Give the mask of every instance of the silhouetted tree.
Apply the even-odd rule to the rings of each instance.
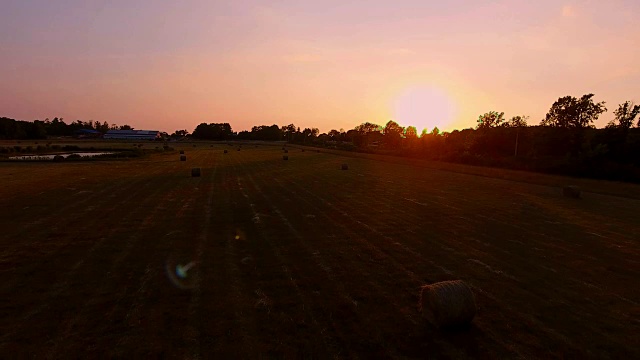
[[[417,139],[418,136],[416,127],[412,126],[408,126],[405,131],[405,138],[410,139],[412,140]]]
[[[208,124],[204,123],[200,123],[196,128],[192,134],[193,137],[198,139],[215,140],[225,140],[229,139],[233,136],[233,132],[231,127],[229,123],[212,123]]]
[[[504,112],[499,113],[495,111],[490,111],[490,112],[483,114],[478,117],[477,124],[477,129],[482,130],[494,127],[500,126],[504,119]]]
[[[585,94],[580,99],[570,96],[560,97],[552,106],[546,116],[541,123],[542,126],[547,126],[565,128],[583,128],[590,127],[592,124],[602,113],[607,111],[604,101],[599,103],[594,103],[592,98],[595,94]]]
[[[384,140],[386,144],[389,148],[397,148],[401,141],[402,137],[404,133],[404,128],[394,121],[390,120],[385,126],[383,132],[384,136]]]
[[[331,141],[341,141],[341,139],[340,135],[341,135],[340,131],[336,130],[337,129],[333,129],[329,131],[328,135]]]
[[[509,120],[502,123],[502,126],[507,127],[514,127],[518,128],[527,126],[527,121],[529,118],[529,116],[525,116],[517,115],[519,116],[514,116]]]
[[[170,137],[174,139],[177,139],[186,137],[190,135],[189,131],[188,131],[185,129],[181,130],[176,130]]]
[[[622,104],[619,104],[617,109],[614,111],[615,119],[608,124],[607,127],[616,127],[622,129],[628,129],[632,127],[636,117],[640,111],[640,105],[634,105],[634,103],[630,101],[627,101]],[[638,122],[638,127],[640,127],[640,119]]]

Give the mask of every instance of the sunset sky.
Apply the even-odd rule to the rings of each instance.
[[[596,101],[606,101],[609,111],[595,124],[602,128],[612,117],[615,106],[628,99],[640,104],[640,0],[594,1],[507,0],[499,1],[469,0],[433,1],[420,0],[226,1],[198,0],[3,0],[0,12],[0,116],[26,120],[63,117],[68,121],[79,119],[131,125],[138,129],[154,129],[172,132],[177,129],[193,130],[200,122],[230,122],[235,131],[250,129],[251,125],[293,123],[301,127],[318,127],[321,132],[343,128],[347,130],[365,121],[384,124],[391,118],[403,125],[450,130],[475,126],[478,115],[491,110],[504,111],[506,116],[531,115],[530,124],[537,124],[558,96],[594,93]]]

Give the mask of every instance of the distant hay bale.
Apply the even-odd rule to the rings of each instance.
[[[64,160],[64,157],[60,155],[56,155],[53,157],[53,161],[59,162]]]
[[[191,176],[194,177],[200,177],[201,175],[201,168],[192,168],[191,172]]]
[[[316,150],[317,153],[320,153],[320,150]]]
[[[179,152],[181,155],[184,154],[184,150],[180,150]]]
[[[224,154],[227,154],[228,152],[229,151],[225,149],[224,152]]]
[[[193,144],[194,149],[196,146],[196,144]]]
[[[467,325],[471,322],[477,312],[475,298],[470,288],[463,280],[455,280],[453,281],[445,281],[423,286],[421,290],[420,299],[420,309],[424,317],[440,328],[448,328]]]
[[[283,145],[282,150],[285,150],[285,147]]]
[[[563,194],[565,197],[576,198],[576,199],[581,197],[581,191],[579,187],[575,186],[565,186],[563,189]]]
[[[286,149],[285,148],[284,153],[288,153],[288,150]]]
[[[213,145],[210,145],[210,147],[213,147]]]
[[[186,161],[186,155],[181,155],[180,157],[180,161]]]
[[[349,169],[348,164],[342,164],[341,166],[341,170],[347,170]]]
[[[301,149],[301,152],[305,152],[305,149]]]
[[[241,151],[241,148],[238,148],[237,151]]]
[[[283,160],[288,160],[288,156],[287,155],[283,155]]]

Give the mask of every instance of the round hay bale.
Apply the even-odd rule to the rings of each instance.
[[[224,152],[224,154],[227,154],[228,152],[229,151],[225,149]]]
[[[341,170],[347,170],[349,169],[348,164],[342,164],[341,166]]]
[[[53,157],[53,161],[60,162],[60,161],[64,161],[65,158],[61,155],[56,155]]]
[[[581,191],[579,187],[575,186],[565,186],[563,189],[563,194],[565,197],[576,198],[576,199],[581,197]]]
[[[288,150],[286,149],[285,148],[284,153],[288,153]]]
[[[283,155],[283,160],[288,160],[288,156],[287,155]]]
[[[425,318],[441,328],[447,328],[466,325],[470,323],[474,317],[477,311],[475,299],[470,287],[463,280],[454,280],[435,283],[430,285],[426,285],[421,288],[420,301],[420,310]]]
[[[181,155],[180,157],[180,161],[186,161],[186,155]]]
[[[320,153],[320,150],[316,150],[317,153]]]
[[[191,172],[191,176],[194,177],[200,177],[201,175],[201,168],[192,168]]]
[[[179,154],[183,155],[181,154],[184,154],[184,150],[181,150],[180,149]]]
[[[237,151],[241,151],[241,148],[238,148]]]
[[[301,149],[301,152],[305,152],[305,149]]]

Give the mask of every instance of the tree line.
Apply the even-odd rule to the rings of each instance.
[[[476,165],[493,166],[562,174],[640,182],[640,106],[629,101],[619,104],[613,112],[615,118],[602,129],[596,129],[593,123],[607,110],[605,102],[595,102],[593,94],[586,94],[580,97],[564,96],[553,103],[546,115],[537,125],[528,125],[529,116],[519,115],[506,118],[504,112],[492,111],[479,115],[476,127],[444,133],[437,128],[420,132],[413,126],[404,127],[391,119],[383,126],[367,121],[350,130],[336,129],[321,134],[317,128],[301,128],[292,124],[281,126],[275,124],[255,126],[249,131],[234,132],[229,123],[200,123],[191,134],[187,129],[162,134],[168,139],[237,140],[285,141],[296,144],[328,147],[345,150],[406,156],[431,160],[456,162]],[[110,129],[133,129],[127,125],[120,126],[97,122],[86,122],[78,121],[67,124],[61,119],[27,122],[0,117],[0,138],[11,139],[37,139],[49,136],[69,136],[79,129],[92,129],[104,132]]]
[[[61,118],[56,117],[52,120],[48,119],[42,120],[27,121],[17,120],[5,117],[0,117],[0,139],[45,139],[48,137],[55,137],[72,136],[79,130],[95,130],[104,133],[110,130],[134,130],[130,125],[125,125],[119,126],[115,124],[108,124],[105,120],[104,122],[94,121],[85,121],[77,120],[68,124]]]

